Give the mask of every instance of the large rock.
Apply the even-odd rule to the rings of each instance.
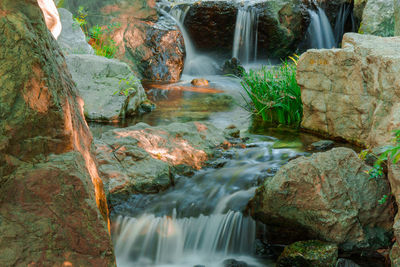
[[[149,0],[142,1],[132,0],[105,0],[101,1],[93,0],[65,0],[63,5],[75,15],[81,5],[87,8],[88,14],[87,18],[88,26],[101,25],[108,25],[111,23],[120,24],[120,27],[114,28],[109,35],[115,42],[118,48],[115,57],[130,64],[134,71],[145,79],[155,81],[179,81],[183,69],[185,53],[183,37],[180,31],[173,20],[159,17],[156,10],[155,1]]]
[[[84,119],[81,100],[77,94],[63,56],[56,42],[47,29],[41,12],[36,1],[1,0],[0,5],[0,62],[0,207],[0,266],[115,266],[112,245],[107,227],[108,217],[108,210],[102,183],[97,171],[96,163],[91,153],[91,134]]]
[[[57,10],[59,11],[62,26],[62,30],[58,40],[57,40],[64,54],[94,54],[94,49],[86,42],[86,37],[81,28],[78,24],[74,22],[72,13],[70,13],[67,9],[61,8]]]
[[[140,81],[131,70],[127,64],[114,59],[110,59],[94,55],[67,55],[66,62],[79,91],[84,101],[84,113],[86,118],[91,121],[118,121],[134,115],[138,114],[141,104],[147,100],[146,95]],[[125,91],[130,88],[134,88],[131,90]]]
[[[400,204],[400,163],[394,164],[391,162],[389,162],[388,174],[388,178],[391,186],[392,191],[392,195],[393,195],[396,201],[398,208]],[[400,215],[398,212],[395,218],[393,228],[396,241],[391,251],[390,257],[392,261],[393,266],[399,266],[400,264]]]
[[[214,149],[225,140],[221,131],[209,124],[194,122],[188,123],[174,123],[166,126],[152,127],[144,123],[140,123],[134,126],[126,128],[112,130],[107,132],[102,135],[101,139],[96,142],[97,157],[100,165],[100,170],[105,180],[106,189],[110,194],[147,193],[155,193],[166,189],[174,183],[173,178],[173,174],[176,168],[183,170],[188,168],[195,169],[201,168],[210,156],[212,156]]]
[[[400,78],[398,74],[400,70],[400,38],[383,38],[374,36],[349,33],[344,36],[343,43],[343,49],[317,50],[310,50],[302,55],[298,63],[297,79],[302,91],[303,111],[302,127],[309,130],[331,136],[342,138],[361,145],[374,147],[387,144],[392,138],[392,131],[400,127]]]
[[[359,32],[365,34],[370,34],[384,37],[393,36],[394,34],[394,0],[368,0],[363,11],[362,19],[360,27]]]
[[[252,215],[267,225],[269,240],[287,243],[300,240],[315,239],[336,243],[346,250],[356,248],[375,248],[387,245],[390,241],[391,237],[390,233],[393,219],[390,214],[390,202],[381,205],[377,203],[383,196],[390,194],[389,184],[386,179],[370,179],[366,173],[371,167],[366,165],[360,160],[355,152],[347,148],[336,148],[326,152],[314,154],[310,157],[302,157],[291,161],[280,169],[274,177],[268,180],[258,189],[254,198],[249,205]]]
[[[307,17],[305,7],[300,0],[272,0],[254,3],[253,7],[258,15],[258,49],[260,55],[272,57],[281,57],[293,53],[302,39],[307,28]],[[190,35],[197,47],[201,50],[214,50],[229,52],[232,50],[237,15],[240,4],[230,1],[204,1],[193,4],[188,11],[184,23]],[[182,4],[179,6],[183,9],[187,8],[187,4]]]

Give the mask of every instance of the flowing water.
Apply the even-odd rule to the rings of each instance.
[[[258,40],[258,16],[257,11],[255,7],[248,4],[243,7],[239,7],[238,10],[235,28],[232,57],[238,58],[242,63],[247,64],[257,60]]]
[[[340,47],[342,42],[343,36],[346,31],[346,26],[350,20],[350,23],[351,27],[347,30],[352,32],[356,32],[356,26],[355,19],[353,13],[353,5],[346,3],[345,3],[340,6],[339,12],[336,19],[334,31],[335,38],[337,47]]]
[[[310,44],[311,48],[315,48],[320,49],[327,48],[327,49],[335,47],[336,43],[332,28],[324,10],[317,5],[316,10],[309,9],[308,12],[310,16],[310,24],[308,30],[308,35],[310,39]]]

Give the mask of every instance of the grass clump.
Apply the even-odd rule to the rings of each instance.
[[[243,73],[241,84],[245,92],[251,101],[247,102],[247,106],[250,111],[261,116],[264,121],[286,125],[299,126],[302,118],[303,111],[300,88],[296,80],[296,73],[298,56],[294,56],[297,58],[290,57],[292,62],[283,61],[281,65],[269,68],[264,66],[261,70],[252,70]]]

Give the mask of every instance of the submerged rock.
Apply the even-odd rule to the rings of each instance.
[[[336,267],[336,264],[338,256],[338,246],[335,244],[318,241],[314,240],[308,241],[300,241],[292,244],[286,247],[278,259],[276,267]]]
[[[64,54],[94,54],[94,49],[86,42],[86,37],[81,28],[76,22],[74,22],[72,13],[66,9],[61,8],[57,11],[59,12],[62,26],[62,30],[60,35],[57,40]]]
[[[108,217],[108,210],[102,183],[99,177],[96,164],[91,152],[92,137],[83,116],[82,103],[66,66],[65,60],[55,40],[47,29],[41,12],[36,1],[1,0],[0,5],[0,44],[0,89],[0,247],[0,266],[115,266],[112,243],[107,229]]]
[[[267,225],[269,241],[286,243],[300,240],[317,238],[325,241],[337,243],[345,250],[356,248],[378,248],[389,244],[392,224],[392,219],[390,211],[392,205],[388,202],[381,205],[377,202],[385,195],[389,195],[390,191],[387,179],[370,179],[369,175],[364,172],[371,168],[364,164],[353,150],[346,148],[335,148],[327,152],[313,154],[309,157],[300,157],[283,166],[273,178],[267,180],[257,191],[255,196],[248,205],[252,215]]]
[[[110,194],[145,193],[156,193],[166,189],[174,184],[174,173],[178,170],[185,172],[189,169],[200,169],[211,156],[216,147],[223,143],[225,139],[220,131],[210,124],[206,123],[191,122],[189,123],[175,123],[165,126],[152,127],[144,123],[140,123],[131,127],[112,130],[103,134],[100,140],[96,141],[96,150],[101,172],[105,180],[106,189]]]
[[[67,55],[66,62],[79,91],[84,101],[84,113],[86,118],[90,121],[118,121],[134,115],[138,114],[142,103],[146,103],[147,99],[146,95],[139,79],[136,77],[127,64],[114,59],[110,59],[94,55]]]
[[[392,140],[392,131],[400,127],[400,85],[399,81],[400,59],[397,55],[400,53],[400,38],[395,37],[389,38],[383,38],[374,36],[349,33],[344,35],[343,44],[343,49],[310,50],[302,55],[298,63],[297,80],[302,92],[303,112],[302,127],[316,132],[335,137],[339,137],[364,146],[373,147],[385,145]]]
[[[325,151],[334,147],[334,141],[328,140],[320,140],[322,141],[315,142],[311,144],[312,149],[319,151]]]

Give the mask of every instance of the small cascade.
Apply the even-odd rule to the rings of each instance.
[[[332,28],[324,10],[320,7],[316,5],[316,10],[309,9],[308,11],[310,16],[311,21],[308,30],[308,35],[310,40],[310,44],[311,48],[315,48],[320,49],[327,48],[327,49],[335,47],[336,43]]]
[[[138,218],[120,217],[116,220],[115,225],[114,237],[115,250],[118,266],[147,266],[155,264],[162,266],[193,266],[199,264],[212,263],[230,256],[247,255],[252,254],[256,231],[256,224],[254,220],[244,216],[239,212],[230,211],[226,214],[214,214],[207,216],[201,215],[196,218],[176,218],[176,213],[172,216],[157,217],[153,215],[144,215]]]
[[[353,13],[353,5],[347,3],[343,3],[340,7],[338,15],[336,19],[334,31],[335,38],[337,47],[340,47],[343,37],[344,33],[348,31],[355,32],[356,32],[356,26],[355,19]],[[351,28],[346,29],[347,24],[351,24]]]
[[[162,14],[174,20],[177,24],[182,33],[184,39],[186,55],[184,69],[183,73],[189,75],[212,75],[216,73],[218,65],[215,61],[208,57],[197,52],[193,43],[187,31],[184,26],[184,21],[189,10],[190,10],[190,6],[184,6],[183,8],[180,6],[176,6],[170,9],[169,13],[161,8],[160,11]]]
[[[233,47],[233,52],[232,57],[238,58],[241,62],[246,64],[257,60],[258,28],[258,16],[256,8],[253,6],[247,5],[238,9],[238,10],[235,28]]]

